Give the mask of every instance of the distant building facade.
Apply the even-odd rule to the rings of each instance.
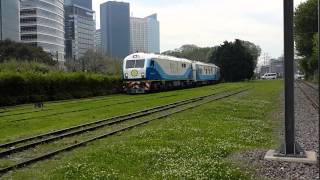
[[[270,72],[274,73],[278,73],[276,74],[280,77],[283,77],[284,75],[284,60],[282,56],[281,58],[275,59],[271,59],[270,68]]]
[[[157,14],[153,14],[153,15],[147,17],[148,23],[148,31],[147,29],[148,37],[148,46],[149,52],[158,53],[160,53],[160,28],[159,21],[157,19]]]
[[[20,0],[0,0],[0,40],[4,40],[9,39],[13,41],[20,41]]]
[[[65,5],[71,6],[69,5],[75,5],[79,6],[92,10],[92,0],[65,0]]]
[[[137,52],[156,53],[160,53],[160,40],[159,21],[157,20],[157,16],[158,15],[154,14],[144,18],[140,18],[132,17],[130,19],[130,35],[131,39],[130,44],[130,52],[132,53]]]
[[[88,50],[94,50],[95,28],[95,24],[94,11],[85,7],[80,6],[76,4],[73,4],[64,6],[65,12],[65,34],[66,54],[66,58],[71,59],[78,59],[82,57]]]
[[[120,2],[112,1],[107,2],[100,5],[100,17],[101,31],[102,49],[103,53],[107,54],[114,57],[123,58],[130,54],[130,49],[130,7],[129,3]]]
[[[284,61],[283,57],[279,57],[278,59],[272,59],[270,60],[270,64],[266,65],[260,67],[260,74],[259,72],[260,77],[264,75],[266,73],[277,73],[278,77],[283,77],[284,75]]]
[[[64,0],[21,0],[20,18],[21,36],[21,41],[36,46],[42,47],[44,50],[52,55],[53,59],[60,61],[64,61],[65,53],[64,25]]]
[[[95,36],[95,50],[101,52],[102,51],[102,47],[101,42],[102,44],[101,39],[101,31],[99,28],[97,31],[96,29]]]

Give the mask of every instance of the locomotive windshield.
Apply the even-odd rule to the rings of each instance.
[[[126,63],[126,67],[127,69],[132,68],[143,68],[144,66],[145,60],[143,59],[141,60],[127,60]]]

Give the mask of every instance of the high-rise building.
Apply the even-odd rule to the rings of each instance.
[[[66,58],[71,59],[78,59],[84,55],[88,50],[94,50],[95,46],[94,42],[95,38],[95,20],[94,11],[76,4],[70,5],[65,5],[65,29],[66,51]]]
[[[52,55],[53,59],[60,61],[64,61],[65,53],[64,25],[64,10],[63,6],[64,0],[21,0],[20,20],[21,34],[21,41],[36,46],[42,47],[44,50]]]
[[[65,5],[76,5],[92,10],[92,0],[65,0]]]
[[[109,1],[100,5],[100,19],[101,29],[102,45],[102,49],[103,53],[107,54],[114,57],[124,58],[125,56],[129,55],[130,49],[130,7],[129,3],[119,2],[113,1]]]
[[[0,40],[11,39],[9,40],[16,41],[20,41],[20,0],[0,0]]]
[[[96,29],[95,36],[95,50],[101,52],[102,51],[101,46],[101,31],[99,28],[97,31]]]
[[[157,19],[157,14],[154,14],[147,17],[146,17],[148,22],[147,24],[148,30],[147,28],[148,40],[148,48],[149,52],[158,53],[160,53],[160,27],[159,22]]]
[[[156,53],[160,53],[160,40],[159,21],[157,20],[157,16],[156,14],[152,14],[152,15],[142,18],[131,17],[130,20],[130,35],[131,39],[130,44],[130,52],[132,53],[137,52]]]

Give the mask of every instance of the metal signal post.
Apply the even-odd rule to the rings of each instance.
[[[288,156],[299,156],[304,155],[304,151],[300,147],[295,141],[295,128],[294,105],[294,47],[293,24],[294,0],[284,0],[284,46],[285,80],[285,141],[282,147],[280,148],[279,155]]]

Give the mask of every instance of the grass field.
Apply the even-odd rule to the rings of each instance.
[[[100,140],[70,152],[61,154],[49,160],[37,163],[29,167],[7,174],[1,178],[8,179],[249,179],[249,172],[240,169],[231,163],[227,157],[233,153],[250,149],[272,147],[275,143],[273,131],[280,125],[272,117],[272,112],[277,111],[279,107],[278,103],[281,90],[282,90],[281,81],[257,81],[244,83],[222,84],[191,89],[136,96],[119,95],[80,100],[46,103],[43,111],[35,112],[31,105],[22,106],[0,110],[0,142],[4,142],[18,138],[41,133],[74,125],[126,113],[188,98],[239,87],[254,87],[244,94],[207,104],[197,108],[162,119],[117,135],[112,137]]]

